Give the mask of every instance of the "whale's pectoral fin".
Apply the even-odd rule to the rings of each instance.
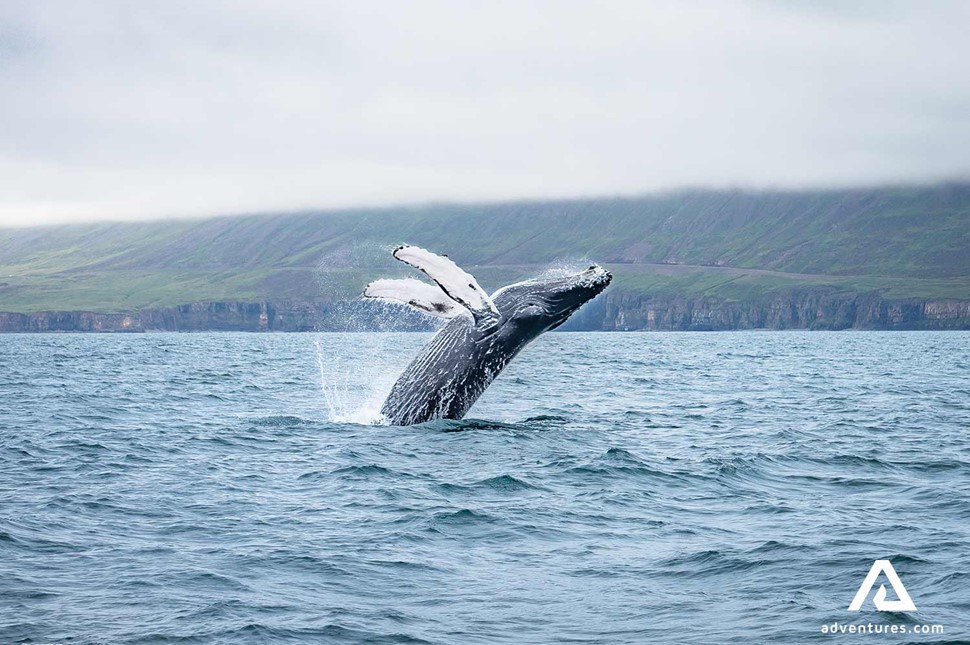
[[[431,315],[448,319],[467,313],[465,308],[449,298],[442,290],[435,286],[412,278],[405,279],[382,279],[374,281],[367,285],[363,293],[364,297],[404,303]]]
[[[500,318],[500,314],[489,296],[478,284],[474,277],[466,272],[446,256],[438,255],[416,246],[400,246],[393,253],[395,258],[427,274],[441,289],[448,297],[467,309],[474,317],[477,327],[492,327]]]

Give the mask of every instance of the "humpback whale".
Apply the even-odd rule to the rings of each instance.
[[[448,320],[398,378],[381,409],[384,418],[393,425],[412,425],[436,419],[461,419],[500,372],[527,344],[544,332],[558,327],[574,312],[605,289],[612,279],[611,273],[596,265],[572,275],[532,279],[506,286],[488,295],[473,277],[448,258],[414,246],[400,246],[392,252],[395,258],[423,272],[434,284],[411,278],[399,280],[387,279],[376,280],[366,286],[363,297],[404,303],[427,314]]]

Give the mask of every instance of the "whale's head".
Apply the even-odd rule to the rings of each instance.
[[[611,273],[596,264],[585,270],[571,275],[534,279],[507,286],[493,294],[492,298],[502,317],[502,326],[519,334],[533,337],[560,326],[580,307],[603,291],[613,279]]]

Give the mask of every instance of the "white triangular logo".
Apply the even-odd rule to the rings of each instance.
[[[849,611],[859,611],[869,592],[874,585],[880,573],[884,574],[892,586],[898,599],[894,601],[886,601],[887,592],[885,586],[881,584],[873,599],[873,603],[878,611],[917,611],[916,607],[891,564],[889,560],[875,560],[869,572],[848,608]]]

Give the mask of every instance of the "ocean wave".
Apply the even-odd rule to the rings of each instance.
[[[952,642],[970,639],[966,523],[970,513],[964,393],[970,335],[740,334],[546,334],[506,369],[463,421],[438,421],[406,428],[351,423],[346,416],[380,409],[381,394],[426,336],[325,335],[320,340],[327,376],[341,383],[332,407],[323,395],[318,359],[306,335],[147,335],[123,345],[107,337],[58,337],[4,337],[24,358],[13,371],[0,371],[0,603],[0,642],[150,643],[375,642],[820,642],[819,625],[851,619],[845,609],[876,558],[890,558],[920,611],[899,623],[940,622]],[[861,619],[879,616],[868,603]]]

